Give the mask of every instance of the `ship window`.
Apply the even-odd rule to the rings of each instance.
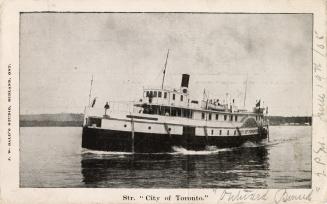
[[[154,91],[154,97],[157,97],[157,91]]]
[[[149,91],[146,91],[146,97],[149,97],[150,93]]]
[[[176,112],[175,109],[172,109],[171,112],[171,116],[176,116]]]
[[[236,130],[234,130],[234,135],[236,135]]]
[[[237,119],[237,114],[235,117],[235,121],[237,121],[238,117]]]
[[[124,127],[127,127],[126,123],[125,125],[124,123]]]
[[[101,120],[102,119],[98,118],[89,117],[87,123],[88,121],[88,125],[90,126],[101,127]]]
[[[175,94],[173,94],[172,99],[175,100]]]
[[[181,95],[180,98],[181,101],[183,101],[183,95]]]
[[[216,120],[218,120],[218,114],[216,114]]]
[[[167,92],[164,92],[164,98],[167,98]]]
[[[160,90],[158,93],[158,97],[161,98],[162,96],[162,92]]]
[[[149,95],[150,93],[149,97],[153,97],[153,91],[150,91]]]
[[[183,115],[183,117],[189,118],[190,116],[190,110],[188,109],[182,109]]]
[[[211,120],[212,119],[211,114],[210,112],[209,116],[209,120]]]
[[[202,113],[202,119],[205,119],[205,113]]]
[[[233,115],[230,115],[230,121],[233,121]]]
[[[168,128],[169,133],[171,130],[171,128]]]
[[[227,115],[224,115],[224,119],[226,122],[227,118]]]
[[[229,135],[229,130],[227,130],[227,135]]]
[[[219,130],[219,135],[223,134],[222,133],[222,130]]]
[[[211,135],[215,134],[214,133],[214,130],[211,130]]]
[[[177,109],[177,116],[181,116],[181,109]]]
[[[149,126],[148,128],[150,131],[151,127],[151,126]]]

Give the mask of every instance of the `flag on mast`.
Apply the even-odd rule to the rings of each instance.
[[[96,102],[96,97],[95,97],[92,102],[91,108],[92,107],[93,108]]]
[[[256,103],[256,107],[259,107],[260,108],[261,99]]]

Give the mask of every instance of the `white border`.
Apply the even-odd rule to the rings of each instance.
[[[149,195],[162,196],[174,195],[193,196],[197,195],[201,196],[208,195],[205,201],[189,202],[176,202],[180,203],[227,203],[226,199],[220,200],[224,189],[145,189],[135,188],[125,189],[97,188],[19,188],[19,97],[19,12],[43,11],[100,12],[139,12],[219,12],[274,13],[314,13],[314,32],[313,55],[314,63],[321,64],[322,69],[319,75],[326,78],[326,63],[325,59],[326,47],[326,3],[322,0],[299,0],[295,1],[279,0],[275,1],[263,0],[234,0],[230,1],[224,0],[209,0],[205,1],[195,0],[156,0],[152,1],[142,0],[125,0],[117,1],[107,0],[91,1],[87,0],[75,1],[70,0],[66,1],[61,0],[53,1],[3,1],[0,8],[1,20],[1,44],[1,78],[0,128],[1,144],[0,149],[1,153],[0,190],[0,203],[144,203],[141,198],[134,201],[122,201],[122,194],[136,197]],[[316,87],[319,82],[314,76],[318,73],[313,72],[313,111],[313,115],[312,182],[312,189],[287,189],[288,195],[302,195],[311,197],[311,202],[303,199],[278,203],[327,203],[327,176],[318,176],[317,172],[327,174],[327,155],[323,150],[327,151],[327,135],[326,98],[323,103],[319,101],[319,95],[326,94],[327,78],[322,83],[323,89]],[[228,203],[237,203],[253,202],[260,203],[276,203],[276,198],[286,191],[281,189],[256,189],[251,189],[252,192],[263,195],[267,192],[267,200],[254,201],[250,199]],[[8,64],[12,64],[12,102],[7,102],[8,82]],[[11,114],[12,114],[10,155],[8,152],[8,105],[12,106]],[[241,189],[226,189],[230,192],[237,193]],[[325,108],[324,115],[319,115],[321,108]],[[149,202],[145,203],[175,203],[175,202]],[[316,34],[324,38],[318,39]],[[323,161],[326,165],[318,164]],[[12,161],[7,161],[9,156]]]

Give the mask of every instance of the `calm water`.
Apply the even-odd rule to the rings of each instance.
[[[218,149],[212,148],[207,151],[187,151],[181,148],[175,148],[175,153],[159,154],[134,154],[112,153],[97,151],[92,151],[81,148],[81,135],[82,129],[78,127],[21,127],[20,132],[20,187],[102,187],[113,188],[128,187],[159,188],[291,188],[311,188],[311,126],[270,126],[270,141],[265,141],[260,144],[247,143],[240,148]]]

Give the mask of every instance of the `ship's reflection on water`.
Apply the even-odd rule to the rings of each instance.
[[[155,188],[238,188],[267,188],[267,178],[269,175],[268,151],[266,146],[257,146],[253,147],[244,147],[212,151],[194,152],[185,151],[168,154],[101,154],[88,151],[82,154],[81,169],[84,183],[86,187],[100,187],[113,188],[132,187]]]

